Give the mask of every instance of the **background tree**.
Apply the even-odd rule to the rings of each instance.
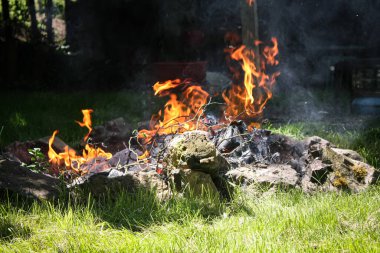
[[[10,18],[9,1],[7,0],[1,0],[2,9],[3,17],[3,22],[5,30],[5,38],[8,42],[11,39],[12,35],[12,28],[10,22]]]
[[[27,0],[28,9],[30,17],[31,23],[31,40],[34,42],[39,41],[37,40],[41,37],[40,36],[38,28],[38,24],[36,14],[35,1],[33,0]]]
[[[46,13],[46,25],[47,35],[47,39],[50,44],[54,44],[54,32],[52,24],[53,18],[53,1],[51,0],[46,0],[45,15]]]

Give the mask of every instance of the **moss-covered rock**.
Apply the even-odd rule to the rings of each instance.
[[[176,169],[171,171],[170,178],[171,183],[173,187],[172,188],[177,192],[186,194],[192,196],[209,196],[213,199],[218,199],[220,195],[218,190],[215,185],[210,175],[200,171],[196,171],[189,169]]]
[[[175,137],[170,143],[168,149],[168,154],[165,159],[168,165],[168,170],[177,169],[189,169],[206,173],[214,176],[223,170],[227,170],[229,166],[226,160],[220,155],[215,146],[207,137],[207,132],[201,131],[191,131]]]
[[[368,187],[368,185],[374,182],[376,177],[375,168],[361,161],[360,155],[355,155],[356,152],[349,150],[336,149],[329,147],[324,147],[322,151],[322,161],[327,164],[330,164],[332,169],[332,173],[330,173],[329,178],[327,185],[342,189],[346,189],[355,192],[362,190]],[[357,160],[356,160],[351,157],[357,157]]]

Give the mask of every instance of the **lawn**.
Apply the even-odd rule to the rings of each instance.
[[[237,194],[231,202],[216,203],[203,199],[177,199],[164,203],[157,202],[151,194],[142,192],[132,196],[122,194],[112,201],[108,198],[102,200],[56,205],[34,202],[30,203],[2,200],[0,207],[0,252],[182,252],[362,252],[380,252],[380,187],[374,187],[365,192],[353,195],[345,193],[322,193],[311,196],[296,191],[279,193],[269,196],[254,196]]]
[[[231,200],[216,203],[206,198],[185,199],[178,197],[164,203],[157,202],[152,193],[142,192],[132,195],[124,194],[114,197],[110,196],[95,200],[88,196],[83,196],[77,199],[62,199],[57,203],[32,201],[2,194],[0,202],[0,252],[316,252],[380,252],[380,186],[373,186],[368,190],[359,194],[337,193],[320,193],[313,195],[306,195],[296,190],[288,191],[280,191],[274,194],[259,194],[236,192]],[[147,94],[128,91],[103,94],[83,93],[16,93],[0,95],[0,142],[1,148],[13,141],[33,139],[49,135],[56,129],[60,130],[60,137],[74,147],[85,133],[74,121],[81,119],[81,108],[94,108],[93,120],[95,125],[120,116],[137,126],[137,122],[156,110],[157,106],[146,100]],[[293,136],[301,140],[304,136],[318,135],[331,141],[341,147],[358,150],[373,166],[380,168],[380,128],[377,122],[365,128],[342,131],[331,125],[318,122],[267,125],[271,130]]]
[[[59,137],[72,146],[76,146],[87,131],[87,130],[78,126],[75,122],[77,120],[81,121],[83,116],[80,110],[90,108],[94,110],[93,117],[93,124],[97,125],[118,117],[124,117],[130,123],[137,126],[137,122],[143,117],[149,119],[152,109],[152,101],[146,98],[153,98],[153,94],[141,92],[126,91],[122,92],[109,92],[105,93],[97,92],[62,92],[58,93],[48,92],[10,92],[0,94],[0,148],[16,140],[23,141],[36,139],[51,135],[56,128],[60,131]]]

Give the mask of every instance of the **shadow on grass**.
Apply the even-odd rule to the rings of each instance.
[[[164,201],[158,200],[155,192],[144,189],[139,189],[132,193],[124,191],[114,192],[108,192],[99,197],[94,197],[90,194],[82,193],[74,197],[64,197],[56,201],[52,202],[33,200],[28,199],[14,195],[9,195],[0,197],[0,208],[5,206],[7,209],[28,214],[38,211],[42,213],[46,212],[61,219],[73,212],[75,219],[86,219],[82,217],[92,217],[93,222],[100,223],[106,222],[111,228],[120,229],[128,229],[132,231],[140,231],[154,225],[159,225],[172,222],[182,224],[190,222],[194,220],[201,219],[207,222],[211,222],[226,213],[236,213],[241,212],[250,214],[251,210],[246,204],[246,201],[234,201],[235,198],[228,200],[217,200],[207,194],[201,197],[189,196],[191,197],[184,197],[179,194],[168,200]],[[14,231],[18,230],[18,225],[14,223]],[[9,236],[4,228],[4,237]]]
[[[243,204],[238,204],[232,201],[222,200],[217,199],[208,194],[201,196],[189,195],[185,197],[179,194],[165,201],[161,201],[156,198],[156,192],[141,189],[134,193],[121,192],[117,197],[112,197],[109,193],[101,198],[93,199],[89,198],[86,202],[90,205],[92,212],[98,217],[115,227],[119,228],[124,227],[134,231],[140,231],[152,225],[158,225],[173,222],[183,224],[191,221],[195,219],[202,219],[208,222],[220,217],[226,212],[234,211],[235,212],[249,212],[249,208]]]
[[[11,219],[7,217],[0,217],[0,242],[3,241],[10,241],[15,238],[20,238],[27,239],[31,234],[31,229],[27,226],[25,226],[21,223],[17,221]]]

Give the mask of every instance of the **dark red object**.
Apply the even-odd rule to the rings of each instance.
[[[153,64],[153,69],[154,75],[157,81],[164,81],[171,80],[179,78],[181,79],[190,78],[195,81],[200,82],[204,80],[206,76],[206,72],[207,62],[205,61],[198,61],[194,62],[158,62]]]

